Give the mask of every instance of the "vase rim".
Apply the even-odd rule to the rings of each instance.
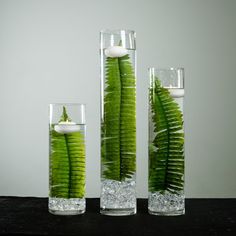
[[[65,102],[66,103],[60,102],[58,103],[49,103],[49,105],[56,105],[61,106],[62,105],[75,106],[79,105],[80,106],[86,106],[86,104],[84,103],[75,103],[77,102],[73,103],[69,103]]]
[[[125,33],[130,33],[134,34],[137,33],[133,30],[127,29],[103,29],[99,32],[105,34],[111,34],[111,33],[115,34],[119,34],[123,31],[125,31]]]
[[[182,70],[184,70],[184,67],[150,67],[147,69],[151,70],[164,71]]]

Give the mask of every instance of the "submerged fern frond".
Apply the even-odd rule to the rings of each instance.
[[[136,99],[136,88],[134,72],[128,55],[118,58],[107,58],[106,61],[106,94],[104,100],[104,121],[102,129],[102,162],[105,168],[102,172],[104,178],[120,181],[133,176],[136,166]]]
[[[55,131],[53,125],[50,132],[50,190],[50,196],[60,198],[80,198],[84,197],[85,191],[85,149],[84,136],[82,132],[78,131],[73,133],[67,134],[62,134]],[[66,121],[70,120],[64,107],[62,117],[60,121]]]
[[[152,114],[152,119],[154,126],[154,131],[156,135],[153,141],[149,146],[149,191],[152,192],[167,190],[171,192],[181,191],[184,187],[184,144],[183,121],[183,115],[178,105],[172,97],[167,89],[162,87],[159,80],[155,79],[153,86],[150,90],[150,98]]]

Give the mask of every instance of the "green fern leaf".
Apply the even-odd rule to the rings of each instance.
[[[50,134],[50,149],[51,147],[50,156],[50,197],[67,198],[80,198],[84,197],[85,191],[85,152],[84,135],[80,131],[68,134],[61,134],[56,132],[53,124]],[[70,120],[64,107],[62,117],[64,117],[62,121],[66,121]]]
[[[160,85],[160,81],[156,78],[153,88],[150,89],[150,99],[152,111],[152,118],[154,125],[154,131],[156,135],[153,141],[149,146],[149,192],[163,191],[167,190],[171,192],[181,191],[184,187],[184,144],[183,121],[183,116],[178,105],[170,95],[169,91]]]
[[[104,100],[104,122],[102,128],[102,162],[104,165],[102,172],[104,178],[120,181],[133,176],[136,166],[136,105],[135,101],[136,95],[136,88],[134,72],[128,55],[118,58],[106,58],[106,94]]]

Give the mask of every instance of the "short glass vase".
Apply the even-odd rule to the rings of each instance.
[[[50,104],[49,108],[50,112],[49,119],[49,196],[48,207],[50,213],[58,215],[73,215],[84,214],[86,205],[85,198],[85,136],[86,127],[85,124],[85,104]]]

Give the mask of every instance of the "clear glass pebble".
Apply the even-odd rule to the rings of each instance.
[[[149,193],[148,208],[150,214],[161,215],[181,215],[185,213],[185,197],[183,193],[181,192],[174,194],[169,192],[169,191],[165,191],[163,192],[159,192]]]
[[[111,215],[131,215],[136,213],[136,196],[135,181],[133,180],[122,181],[108,180],[107,179],[102,181],[101,200],[101,212],[102,214]]]
[[[68,199],[60,198],[54,198],[50,197],[48,202],[49,212],[58,215],[74,215],[83,214],[85,211],[85,207],[86,203],[85,202],[85,198],[72,198]]]

